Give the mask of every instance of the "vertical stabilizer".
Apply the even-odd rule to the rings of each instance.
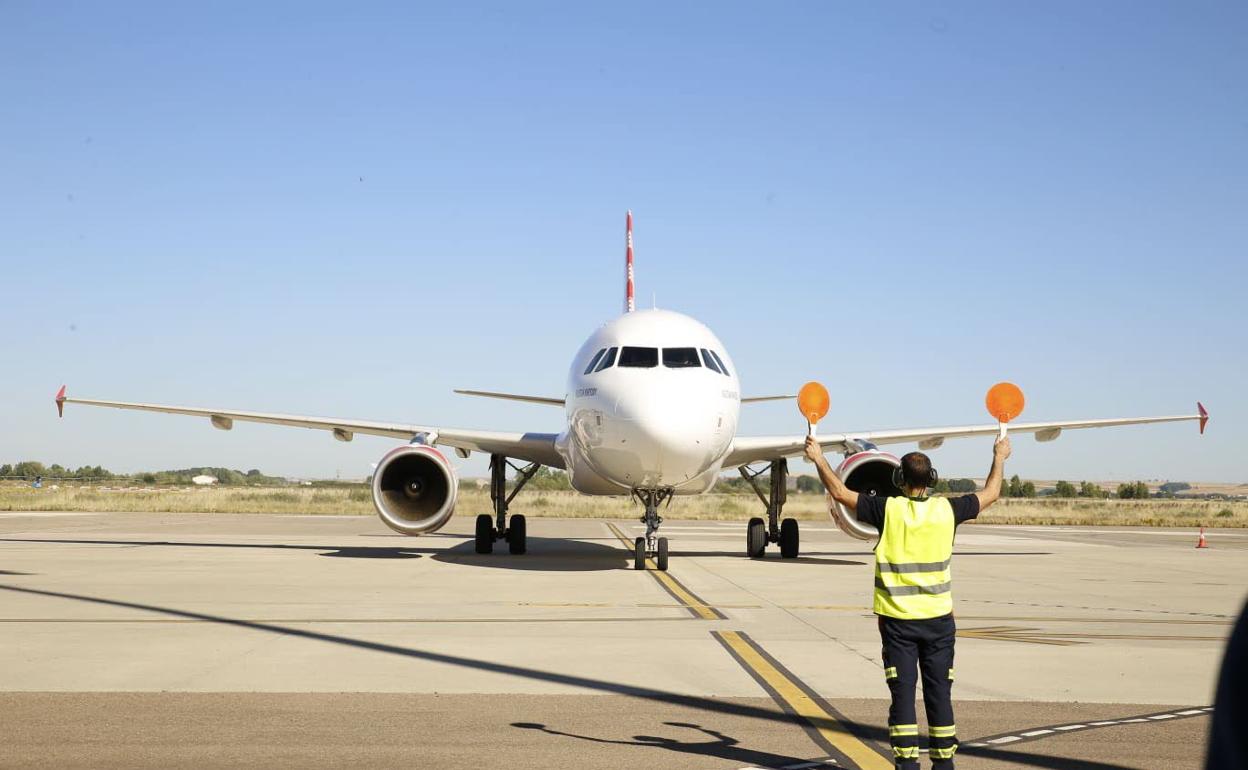
[[[632,232],[632,215],[630,209],[626,215],[626,289],[625,312],[631,312],[635,311],[634,286],[634,262]]]

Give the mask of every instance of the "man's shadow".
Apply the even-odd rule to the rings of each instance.
[[[614,740],[559,731],[538,723],[515,722],[513,727],[538,731],[551,735],[575,738],[596,743],[626,746],[645,746],[665,749],[679,753],[722,758],[742,765],[777,768],[810,762],[809,758],[775,754],[741,747],[738,740],[715,730],[685,722],[663,722],[668,726],[695,730],[708,736],[713,740],[684,742],[671,738],[648,735],[634,735],[631,740]]]

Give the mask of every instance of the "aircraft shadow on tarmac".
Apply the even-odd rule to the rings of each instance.
[[[743,748],[738,740],[713,729],[690,723],[678,722],[663,722],[666,726],[698,731],[713,739],[708,741],[681,741],[676,739],[652,735],[634,735],[631,740],[614,740],[560,731],[539,723],[514,722],[512,727],[537,731],[550,735],[572,738],[602,744],[660,748],[679,753],[720,758],[742,765],[774,768],[805,763],[810,759]]]
[[[492,554],[476,554],[474,541],[463,542],[448,549],[438,550],[431,558],[436,561],[469,564],[476,566],[504,569],[535,571],[595,571],[631,568],[631,553],[627,553],[613,540],[610,545],[582,539],[546,538],[528,536],[527,541],[527,552],[522,555],[507,554],[507,544],[503,542],[495,543],[496,552]]]
[[[447,548],[436,548],[417,546],[355,546],[273,543],[235,543],[146,540],[127,540],[0,538],[0,542],[20,542],[54,544],[89,544],[162,547],[266,549],[312,551],[323,557],[365,559],[417,559],[427,555],[436,561],[492,568],[531,571],[568,572],[631,569],[631,554],[611,539],[605,543],[582,539],[528,537],[529,552],[521,556],[505,553],[506,545],[499,543],[494,554],[477,554],[472,540]],[[787,564],[807,564],[827,566],[861,566],[868,562],[825,557],[840,556],[865,556],[858,552],[817,552],[792,559],[768,558],[761,560]],[[745,558],[742,551],[707,551],[685,550],[673,552],[672,556]],[[957,553],[957,557],[1050,555],[1050,552],[997,552],[973,551]],[[23,575],[0,570],[0,575]]]
[[[416,559],[425,554],[439,553],[439,549],[418,547],[395,547],[347,546],[271,543],[239,543],[127,540],[0,538],[0,542],[88,545],[92,544],[128,546],[207,548],[272,549],[322,552],[317,555],[331,557],[385,559]]]
[[[310,628],[255,621],[108,598],[0,584],[0,591],[143,611],[166,616],[280,635],[286,638],[333,644],[407,659],[484,671],[630,697],[645,701],[673,704],[711,714],[727,714],[793,725],[796,719],[778,708],[766,708],[746,703],[680,693],[584,676],[526,667],[495,660],[480,659],[328,633]],[[1034,754],[1016,749],[962,746],[959,753],[1005,762],[1007,766],[1048,768],[1052,770],[1131,770],[1125,766],[1096,761]],[[845,719],[842,723],[851,733],[880,747],[888,746],[888,729],[877,725],[865,725]],[[633,740],[643,745],[657,745],[676,750],[688,745],[669,739],[638,736]],[[703,730],[717,740],[693,745],[713,752],[733,747],[728,737],[718,738],[716,732]],[[545,729],[529,725],[527,729]],[[671,723],[680,727],[688,723]]]
[[[415,546],[355,546],[273,543],[193,542],[188,541],[21,538],[0,538],[0,542],[18,542],[50,544],[139,546],[152,547],[268,549],[316,552],[318,556],[340,558],[385,559],[415,559],[429,555],[436,561],[494,568],[539,571],[589,571],[622,569],[631,567],[627,560],[632,557],[612,541],[611,545],[581,540],[528,537],[527,541],[531,550],[523,555],[506,554],[506,544],[501,544],[495,554],[477,554],[472,540],[447,548]]]

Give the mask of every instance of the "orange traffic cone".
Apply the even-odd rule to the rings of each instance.
[[[1209,548],[1205,534],[1205,528],[1202,526],[1200,529],[1198,541],[1196,548]]]

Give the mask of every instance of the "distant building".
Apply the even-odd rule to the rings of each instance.
[[[192,483],[196,485],[206,486],[215,484],[219,481],[217,477],[206,475],[198,475],[191,478]]]

